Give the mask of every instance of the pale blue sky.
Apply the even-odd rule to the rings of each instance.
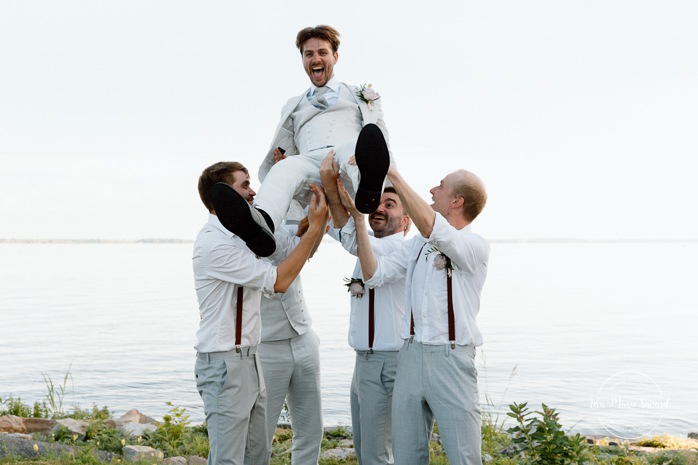
[[[196,178],[203,168],[218,160],[240,160],[254,175],[271,141],[283,102],[309,85],[293,40],[298,29],[326,22],[343,34],[335,74],[348,83],[372,83],[381,94],[392,147],[404,176],[428,199],[428,190],[450,171],[463,167],[478,173],[488,186],[490,200],[475,229],[490,239],[529,238],[698,238],[698,223],[690,214],[698,197],[693,161],[698,153],[698,26],[698,4],[692,1],[541,1],[325,2],[318,13],[318,2],[146,1],[0,1],[0,238],[193,238],[207,215],[196,194]]]

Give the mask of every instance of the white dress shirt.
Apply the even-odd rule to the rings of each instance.
[[[216,216],[211,214],[208,221],[200,231],[194,244],[193,257],[193,267],[196,293],[199,304],[200,318],[200,326],[196,334],[197,341],[194,347],[200,353],[227,351],[232,350],[235,346],[237,291],[239,285],[243,286],[242,347],[256,346],[260,342],[261,332],[260,307],[261,293],[273,296],[277,274],[276,267],[270,263],[256,257],[239,237],[225,229]]]
[[[383,281],[380,287],[375,287],[374,300],[374,336],[373,347],[374,351],[398,351],[403,342],[400,332],[405,316],[404,306],[405,298],[405,282],[404,277],[394,276]],[[362,297],[350,296],[350,323],[348,335],[348,344],[356,350],[369,350],[368,334],[369,322],[369,304],[368,285]],[[399,254],[405,242],[404,236],[401,232],[381,238],[375,238],[369,230],[370,242],[375,255],[379,257]],[[351,217],[342,229],[330,229],[330,235],[341,241],[344,248],[353,255],[357,255],[357,246],[356,229],[354,221]],[[364,279],[358,258],[352,277]]]
[[[480,236],[471,232],[470,226],[458,230],[449,224],[442,215],[436,213],[434,228],[429,238],[418,235],[406,242],[400,252],[387,256],[377,257],[378,265],[374,276],[365,284],[374,287],[401,276],[407,278],[406,317],[402,326],[401,337],[406,340],[410,335],[410,307],[414,315],[415,331],[415,340],[427,345],[442,345],[448,343],[448,317],[446,269],[437,269],[434,265],[434,259],[439,253],[429,250],[434,246],[451,259],[453,266],[453,301],[455,321],[456,344],[480,346],[484,340],[476,323],[476,319],[480,304],[480,295],[487,273],[490,247],[486,240]]]

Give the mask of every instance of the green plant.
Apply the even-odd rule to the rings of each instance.
[[[132,443],[135,442],[116,429],[110,428],[104,420],[96,420],[91,423],[87,429],[85,437],[85,441],[94,444],[97,449],[107,451],[119,454],[122,454],[123,447],[128,443]]]
[[[106,406],[103,406],[101,409],[94,403],[91,409],[82,409],[77,405],[73,405],[72,409],[72,413],[69,414],[68,417],[78,420],[106,420],[110,418],[111,414]]]
[[[33,406],[32,416],[35,418],[48,418],[49,414],[49,411],[45,401],[40,402],[36,401]]]
[[[66,386],[69,378],[72,383],[72,375],[70,371],[72,367],[72,362],[69,366],[68,370],[65,374],[61,385],[54,385],[53,381],[50,376],[43,372],[42,374],[47,391],[46,399],[49,405],[48,410],[50,418],[61,418],[65,416],[63,410],[63,402],[66,392]]]
[[[530,412],[526,403],[520,404],[514,403],[509,406],[511,411],[507,415],[515,419],[517,425],[507,430],[513,435],[512,441],[517,447],[517,451],[523,456],[535,464],[554,465],[564,465],[580,463],[585,456],[586,445],[582,436],[578,434],[571,436],[565,434],[559,421],[558,412],[542,403],[542,411]]]
[[[27,417],[31,416],[31,411],[29,407],[21,401],[21,396],[16,399],[11,395],[4,399],[0,398],[0,415],[12,415],[22,417]]]
[[[190,424],[189,417],[186,413],[186,409],[174,406],[170,401],[166,404],[171,407],[168,414],[163,416],[163,423],[153,432],[144,431],[143,438],[146,445],[160,450],[168,457],[176,456],[197,455],[205,457],[208,455],[208,438],[203,427],[187,427]]]

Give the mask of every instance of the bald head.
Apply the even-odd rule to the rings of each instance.
[[[487,200],[487,195],[485,187],[481,179],[473,173],[466,170],[459,170],[452,173],[448,176],[453,176],[452,191],[451,195],[463,198],[463,213],[466,220],[471,222],[482,212]]]

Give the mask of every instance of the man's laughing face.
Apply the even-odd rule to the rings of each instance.
[[[333,69],[338,59],[338,53],[333,51],[329,42],[316,38],[312,38],[303,43],[303,66],[311,81],[316,87],[323,87],[333,77]]]

